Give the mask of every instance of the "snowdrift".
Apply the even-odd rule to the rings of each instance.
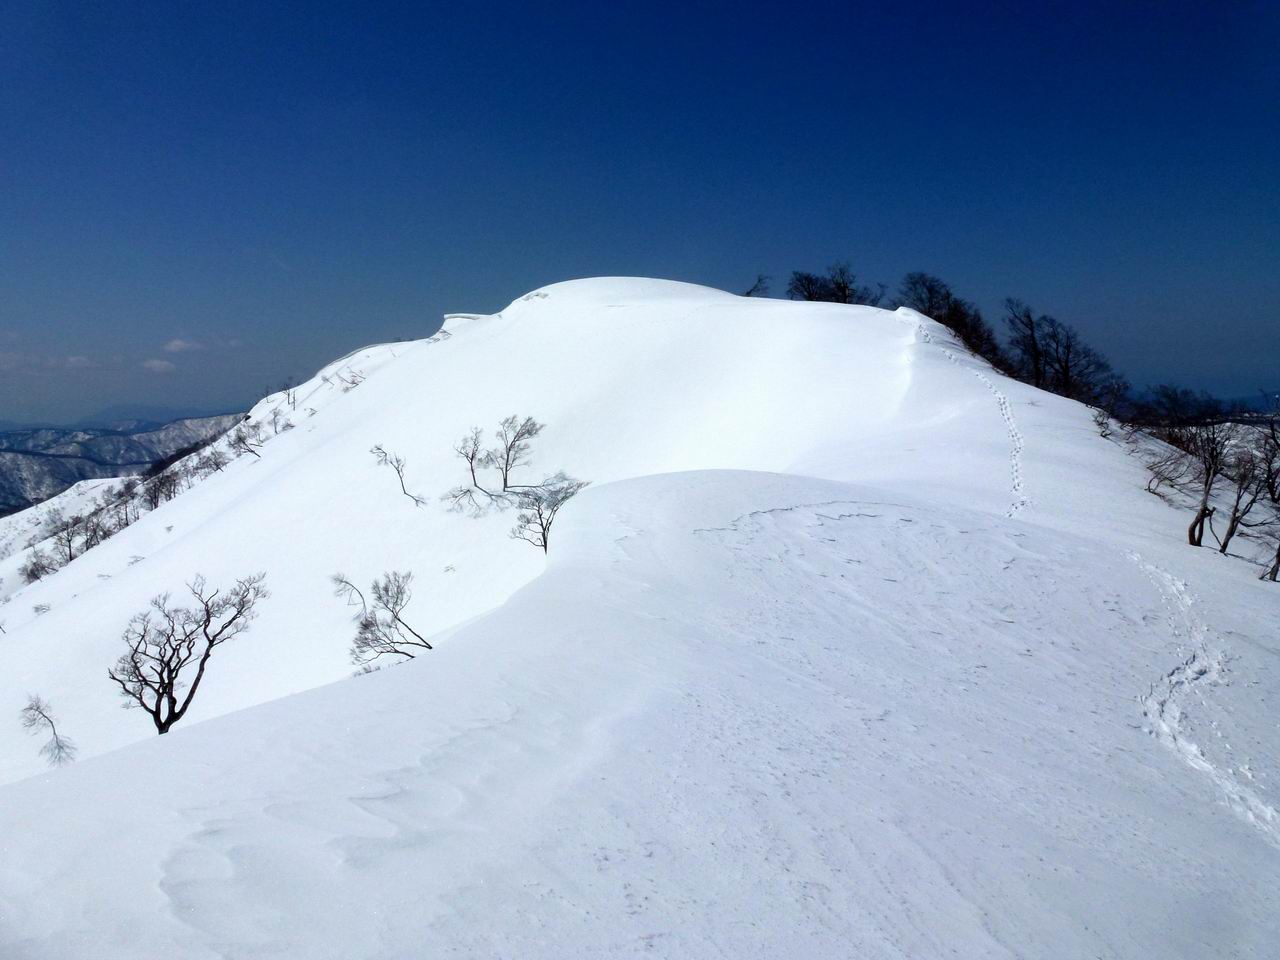
[[[430,341],[368,348],[333,364],[291,398],[268,397],[253,416],[294,426],[0,608],[9,669],[0,679],[0,703],[15,716],[28,691],[48,698],[85,759],[50,774],[16,721],[0,728],[0,769],[12,783],[0,789],[0,953],[7,957],[185,957],[628,956],[1268,956],[1280,931],[1280,826],[1276,795],[1276,595],[1241,562],[1181,546],[1179,514],[1143,491],[1142,465],[1095,431],[1085,408],[1007,380],[956,347],[944,329],[911,311],[744,299],[684,283],[612,278],[550,285],[492,316],[456,316]],[[251,632],[220,652],[190,716],[162,739],[139,714],[121,710],[105,675],[129,616],[199,572],[215,583],[263,570],[272,592]],[[563,470],[594,483],[564,510],[549,556],[508,538],[509,513],[475,519],[447,511],[437,498],[464,478],[452,444],[514,412],[548,424],[533,447],[533,473]],[[349,678],[350,611],[330,591],[334,571],[363,583],[390,568],[415,572],[411,618],[437,650],[374,675]],[[376,444],[405,458],[409,499],[369,451]]]

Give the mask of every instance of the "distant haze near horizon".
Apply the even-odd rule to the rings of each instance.
[[[938,274],[1003,332],[999,304],[1010,295],[1074,325],[1138,387],[1166,380],[1239,398],[1280,387],[1275,340],[1280,321],[1279,63],[1270,49],[1280,21],[1276,4],[1080,4],[1052,12],[1015,5],[980,12],[961,4],[735,6],[505,5],[314,4],[299,12],[235,2],[208,9],[145,3],[104,7],[22,1],[6,4],[0,42],[0,125],[21,134],[0,139],[0,421],[70,423],[107,408],[216,412],[244,409],[261,395],[363,344],[430,335],[446,311],[496,311],[528,290],[577,276],[638,275],[685,280],[741,292],[762,272],[782,296],[788,273],[847,261],[862,280],[895,288],[906,271]]]

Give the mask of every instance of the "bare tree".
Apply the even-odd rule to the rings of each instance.
[[[878,306],[882,300],[886,291],[885,284],[877,284],[874,289],[868,285],[859,284],[855,275],[847,264],[837,264],[829,268],[826,278],[837,303]]]
[[[495,436],[499,444],[491,449],[489,455],[489,464],[497,470],[501,481],[501,488],[504,493],[522,489],[531,489],[529,485],[514,484],[513,475],[518,468],[528,465],[532,440],[542,432],[545,426],[528,416],[521,420],[514,414],[502,420]]]
[[[162,503],[170,501],[177,497],[181,491],[182,479],[181,474],[175,470],[168,470],[147,480],[143,485],[143,499],[153,511]]]
[[[1108,410],[1114,410],[1117,400],[1128,392],[1128,384],[1114,373],[1108,361],[1084,342],[1076,330],[1067,324],[1050,317],[1041,317],[1039,321],[1042,329],[1040,334],[1046,387],[1057,394],[1093,405],[1105,405]]]
[[[261,426],[257,423],[243,422],[229,435],[228,446],[229,450],[237,455],[250,454],[256,458],[260,458],[259,450],[263,443]]]
[[[1224,476],[1230,483],[1230,494],[1226,505],[1228,512],[1225,531],[1220,538],[1214,529],[1212,515],[1208,519],[1209,529],[1219,544],[1219,553],[1226,554],[1231,541],[1242,529],[1267,524],[1271,518],[1267,518],[1257,523],[1251,523],[1248,519],[1255,507],[1267,492],[1267,480],[1269,471],[1275,468],[1264,461],[1265,454],[1247,446],[1242,446],[1227,453],[1223,471]]]
[[[210,447],[196,460],[194,466],[204,477],[216,472],[220,472],[226,467],[230,460],[225,452],[215,447]]]
[[[520,510],[510,534],[513,539],[523,540],[547,552],[550,530],[559,511],[566,502],[587,486],[588,482],[575,480],[560,474],[546,481],[540,488],[523,492],[517,497],[517,504]]]
[[[367,667],[383,656],[397,656],[407,659],[415,658],[414,650],[432,650],[432,645],[403,620],[403,613],[412,598],[412,573],[392,571],[373,581],[370,601],[343,573],[334,574],[331,579],[337,596],[360,608],[354,618],[357,625],[357,634],[350,651],[352,663]]]
[[[40,754],[52,766],[60,766],[69,763],[75,759],[77,748],[74,741],[59,733],[50,704],[38,696],[29,694],[26,705],[20,713],[23,728],[34,734],[47,731],[50,738],[40,747]]]
[[[470,482],[451,489],[443,498],[456,510],[467,510],[477,517],[490,507],[505,508],[515,506],[520,510],[510,536],[546,550],[551,526],[556,516],[565,503],[588,484],[560,472],[545,477],[538,483],[517,483],[516,472],[529,464],[532,441],[542,432],[544,425],[529,417],[522,419],[513,415],[503,420],[495,434],[496,445],[486,449],[483,445],[481,429],[475,428],[455,446],[455,452],[467,465]],[[481,473],[486,470],[496,472],[496,479],[492,482],[481,481]]]
[[[743,293],[743,297],[764,297],[768,295],[770,278],[763,274],[757,274],[755,281],[752,286]]]
[[[1006,314],[1005,318],[1009,334],[1009,343],[1014,370],[1023,380],[1039,388],[1045,387],[1047,378],[1047,368],[1044,351],[1043,332],[1046,321],[1050,319],[1044,316],[1037,317],[1029,306],[1017,299],[1010,298],[1005,301]]]
[[[794,271],[789,280],[786,293],[791,300],[811,301],[830,301],[832,296],[826,279],[820,275],[803,271]]]
[[[406,488],[404,475],[407,462],[400,456],[391,454],[379,444],[374,446],[370,452],[375,456],[377,463],[381,466],[387,466],[392,468],[397,476],[402,493],[412,501],[416,507],[420,507],[427,503],[425,499],[410,493]]]
[[[52,557],[37,547],[31,551],[27,559],[19,568],[19,573],[27,584],[34,583],[55,572],[60,568],[60,564]]]
[[[1270,515],[1266,525],[1270,527],[1275,543],[1275,550],[1271,561],[1259,578],[1276,582],[1280,574],[1280,410],[1272,414],[1262,431],[1261,452],[1260,456],[1262,487],[1267,498]]]
[[[60,511],[55,511],[60,522],[53,533],[52,540],[60,560],[60,565],[65,565],[75,559],[78,529],[82,521],[81,517],[77,515],[64,519]]]
[[[905,276],[893,306],[905,306],[937,321],[944,315],[955,298],[948,284],[938,278],[923,272],[912,272]]]
[[[789,298],[795,300],[831,302],[877,306],[884,296],[885,288],[883,284],[877,284],[875,288],[858,283],[856,276],[847,264],[837,264],[829,267],[826,276],[795,270],[788,281],[787,293]]]
[[[514,471],[528,465],[532,441],[545,427],[531,417],[519,418],[516,414],[503,419],[495,434],[496,446],[484,448],[480,428],[473,428],[455,447],[455,452],[467,465],[470,482],[454,488],[443,497],[455,509],[465,509],[477,515],[490,506],[506,507],[512,505],[520,492],[536,490],[541,484],[515,484]],[[487,469],[497,471],[497,483],[481,482],[480,473]]]
[[[201,575],[186,585],[194,603],[193,607],[171,607],[168,593],[153,598],[150,610],[134,616],[122,636],[127,649],[107,675],[119,686],[127,708],[140,707],[150,716],[159,734],[164,734],[185,715],[198,690],[215,649],[246,631],[256,615],[256,604],[270,595],[264,586],[265,573],[239,579],[226,593],[209,587]]]
[[[457,486],[444,495],[443,499],[450,503],[452,510],[467,510],[477,516],[488,506],[501,500],[501,492],[496,493],[486,488],[479,479],[479,474],[488,464],[489,452],[483,447],[482,434],[480,427],[475,427],[454,446],[455,454],[467,464],[470,482]]]
[[[1188,528],[1188,543],[1193,546],[1201,546],[1207,522],[1214,512],[1211,500],[1215,486],[1224,469],[1228,452],[1233,448],[1238,432],[1237,424],[1223,421],[1210,422],[1190,426],[1186,433],[1186,452],[1189,457],[1192,476],[1199,489],[1199,499],[1194,518]]]
[[[998,369],[1006,370],[1009,364],[994,333],[976,306],[956,296],[945,282],[927,273],[915,272],[906,275],[893,306],[906,306],[948,327],[971,352],[985,359]]]

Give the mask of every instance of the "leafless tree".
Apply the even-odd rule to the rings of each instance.
[[[29,695],[26,705],[20,713],[23,728],[34,734],[48,731],[49,738],[40,749],[40,754],[52,766],[60,766],[69,763],[75,759],[77,748],[74,741],[59,733],[50,703],[35,695]]]
[[[103,504],[85,515],[80,523],[83,550],[90,550],[97,546],[116,533],[118,529],[112,522],[109,508],[111,504]]]
[[[263,443],[261,426],[255,422],[251,423],[242,423],[233,430],[229,436],[228,444],[229,450],[237,455],[250,454],[257,458],[261,458],[259,451]]]
[[[1039,321],[1042,328],[1040,335],[1046,388],[1060,395],[1093,405],[1104,406],[1109,412],[1115,410],[1117,401],[1129,391],[1129,384],[1114,373],[1108,361],[1084,342],[1076,330],[1067,324],[1050,317],[1041,317]]]
[[[1045,323],[1052,318],[1043,316],[1037,317],[1028,305],[1014,298],[1010,298],[1005,301],[1006,317],[1012,361],[1016,373],[1025,381],[1038,388],[1044,387],[1047,380],[1047,368],[1043,340]]]
[[[1280,574],[1280,410],[1271,415],[1262,430],[1261,452],[1259,456],[1263,491],[1268,502],[1269,518],[1266,523],[1274,540],[1274,555],[1259,578],[1276,582]]]
[[[59,557],[60,565],[65,565],[75,559],[76,555],[77,536],[83,519],[77,515],[65,519],[58,510],[57,515],[60,522],[53,532],[52,539],[54,547]]]
[[[1248,519],[1267,492],[1268,476],[1276,468],[1266,462],[1266,453],[1244,444],[1227,453],[1223,473],[1230,486],[1229,497],[1226,504],[1227,516],[1225,531],[1220,537],[1214,529],[1212,515],[1208,519],[1209,528],[1219,544],[1219,552],[1225,554],[1233,538],[1244,528],[1268,525],[1273,518],[1267,517],[1260,521],[1252,522]]]
[[[30,552],[26,560],[19,568],[19,573],[27,584],[34,583],[57,571],[61,567],[54,558],[37,547]]]
[[[998,369],[1006,370],[1009,364],[994,333],[976,306],[954,294],[948,284],[938,278],[923,272],[913,272],[905,276],[893,305],[897,307],[905,306],[933,319],[949,328],[970,351],[985,359]]]
[[[536,490],[540,484],[524,485],[514,483],[514,472],[529,463],[531,443],[544,429],[544,425],[529,417],[522,418],[512,415],[502,420],[495,434],[496,446],[484,448],[481,429],[476,427],[455,446],[455,454],[467,464],[469,483],[456,487],[443,497],[455,509],[465,509],[477,515],[489,506],[504,508],[513,504],[520,492]],[[481,482],[481,471],[496,470],[496,483]]]
[[[347,370],[345,377],[342,372],[337,372],[333,375],[342,385],[342,392],[347,392],[363,383],[366,378],[360,371],[352,370]]]
[[[215,649],[245,632],[256,615],[256,604],[270,595],[264,586],[265,573],[239,579],[226,593],[209,586],[201,575],[187,585],[194,604],[190,607],[172,607],[168,593],[152,599],[151,609],[132,618],[122,637],[127,649],[107,675],[119,686],[126,708],[140,707],[150,716],[159,734],[164,734],[185,715],[198,690]]]
[[[874,287],[858,283],[856,276],[847,264],[836,264],[829,268],[825,276],[801,271],[793,272],[788,283],[787,292],[789,298],[794,300],[817,301],[877,306],[883,298],[886,289],[882,283]]]
[[[452,489],[443,497],[455,510],[467,510],[477,517],[491,506],[501,509],[513,506],[520,510],[510,536],[547,550],[550,529],[559,510],[587,484],[560,472],[545,477],[538,483],[517,483],[516,472],[529,464],[532,441],[542,432],[544,426],[529,416],[523,419],[513,415],[503,420],[494,435],[497,442],[493,447],[484,448],[480,428],[475,428],[455,446],[455,453],[467,464],[469,482]],[[487,470],[497,474],[492,482],[482,480],[482,472]]]
[[[141,484],[136,477],[129,477],[121,485],[120,492],[114,503],[116,517],[115,522],[118,529],[122,529],[132,524],[137,518],[137,509],[133,501]]]
[[[1194,425],[1186,430],[1186,452],[1189,458],[1192,476],[1198,488],[1198,502],[1193,520],[1188,528],[1188,543],[1193,546],[1202,546],[1206,524],[1214,511],[1211,500],[1214,489],[1226,465],[1227,455],[1233,448],[1239,431],[1236,423],[1219,421]]]
[[[528,465],[532,440],[542,432],[544,425],[529,417],[522,419],[513,414],[503,420],[495,434],[498,444],[490,450],[489,464],[498,471],[503,492],[517,491],[521,489],[531,489],[532,485],[522,485],[514,483],[513,474],[519,468]]]
[[[566,502],[587,486],[588,482],[575,480],[560,474],[545,481],[543,486],[520,493],[517,498],[518,514],[510,535],[514,539],[523,540],[547,552],[551,527],[559,511]]]
[[[210,446],[195,462],[195,467],[203,476],[208,476],[216,472],[221,472],[230,461],[226,453],[219,448]]]
[[[912,272],[905,276],[893,306],[905,306],[935,320],[944,315],[955,298],[949,285],[937,277],[921,272]]]
[[[182,475],[178,470],[169,469],[147,480],[143,485],[143,498],[149,507],[154,510],[161,504],[172,500],[180,494],[182,489]]]
[[[743,293],[743,297],[764,297],[768,295],[770,278],[763,274],[757,274],[755,281],[752,286]]]
[[[825,278],[818,274],[802,271],[794,271],[791,275],[787,288],[787,295],[791,300],[814,301],[825,301],[830,299],[830,290]]]
[[[403,613],[412,598],[410,572],[391,571],[372,581],[369,600],[343,573],[334,574],[331,579],[337,595],[352,605],[359,605],[359,611],[354,618],[357,625],[357,634],[350,651],[352,662],[366,668],[384,656],[396,656],[411,660],[417,651],[433,649],[432,645],[404,620]]]
[[[402,493],[413,502],[416,507],[420,507],[427,503],[425,499],[410,493],[407,489],[405,483],[405,475],[406,461],[400,456],[391,454],[379,444],[374,446],[370,452],[374,455],[377,462],[380,466],[387,466],[393,469],[397,476]]]
[[[291,410],[296,410],[297,396],[297,382],[295,378],[291,376],[285,379],[279,389],[284,392],[284,400],[289,406]]]

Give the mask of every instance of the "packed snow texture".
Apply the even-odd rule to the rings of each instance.
[[[288,402],[289,429],[0,608],[8,666],[0,681],[0,768],[11,783],[0,790],[0,954],[7,958],[494,957],[1270,957],[1280,937],[1276,618],[1280,594],[1243,561],[1180,543],[1185,517],[1145,492],[1142,462],[1096,432],[1087,409],[1004,378],[960,349],[942,327],[910,311],[746,299],[687,284],[617,278],[554,284],[491,316],[456,316],[430,341],[374,347],[333,364]],[[161,739],[138,712],[122,711],[105,675],[129,616],[199,572],[216,585],[259,570],[273,593],[250,632],[219,651],[188,719]],[[465,478],[451,445],[515,412],[545,422],[530,472],[565,471],[594,483],[563,510],[548,555],[507,538],[511,513],[475,519],[447,511],[437,498]],[[394,568],[416,574],[409,620],[437,646],[414,661],[353,679],[346,652],[355,628],[327,578],[339,569],[360,584]],[[49,773],[16,718],[28,692],[46,697],[85,760]],[[403,457],[417,508],[369,451],[376,444]],[[263,421],[283,402],[277,394],[253,411]]]

